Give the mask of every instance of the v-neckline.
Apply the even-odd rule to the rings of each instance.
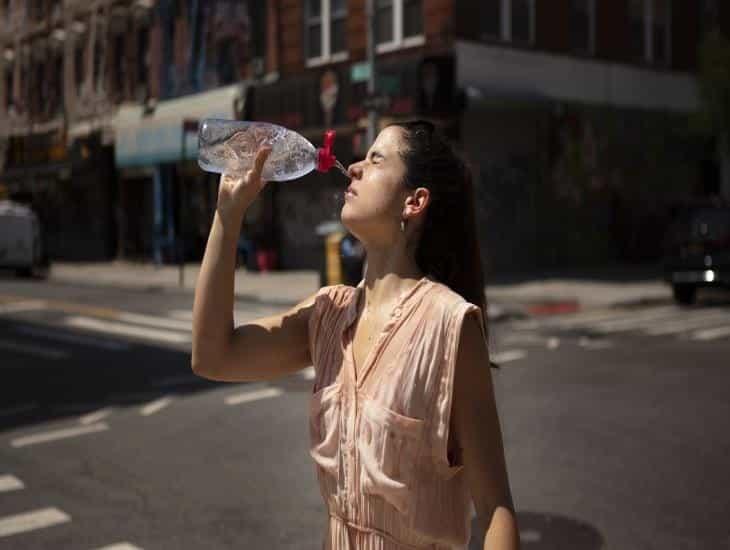
[[[356,365],[354,350],[354,332],[353,325],[357,318],[358,305],[363,296],[364,279],[356,286],[348,310],[349,316],[341,338],[344,339],[348,332],[352,331],[351,337],[347,339],[347,354],[348,361],[351,367],[352,375],[356,387],[360,388],[375,362],[375,357],[381,348],[394,325],[403,313],[403,308],[406,303],[426,282],[431,281],[428,275],[424,275],[416,284],[402,293],[392,308],[385,322],[365,355],[362,365]]]

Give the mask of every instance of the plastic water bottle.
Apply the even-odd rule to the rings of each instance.
[[[272,150],[263,167],[262,178],[268,181],[286,181],[298,178],[315,169],[325,173],[335,166],[347,175],[346,170],[336,159],[332,152],[335,134],[332,129],[325,133],[323,147],[317,148],[300,134],[278,125],[264,122],[240,121],[217,119],[205,119],[200,123],[198,138],[198,164],[205,171],[217,173],[239,173],[250,169],[253,165],[256,153],[261,146],[270,146]]]

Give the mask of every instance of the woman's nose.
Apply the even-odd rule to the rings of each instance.
[[[351,179],[360,178],[362,173],[362,170],[360,166],[360,163],[355,163],[348,166],[347,172]]]

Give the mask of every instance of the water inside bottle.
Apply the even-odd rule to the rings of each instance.
[[[335,159],[335,164],[333,165],[341,171],[349,180],[350,178],[349,174],[347,170],[339,161]]]

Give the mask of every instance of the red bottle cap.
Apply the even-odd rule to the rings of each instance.
[[[336,159],[332,151],[336,134],[335,130],[329,130],[325,132],[323,146],[317,150],[318,155],[317,166],[317,170],[321,172],[327,172],[334,166]]]

